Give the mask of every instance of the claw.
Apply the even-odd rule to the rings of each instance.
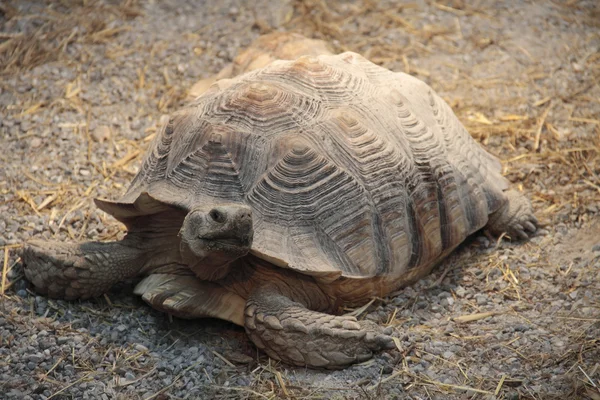
[[[522,240],[526,240],[530,238],[529,237],[527,233],[522,229],[520,230],[518,230],[517,233],[518,238]]]
[[[351,330],[358,330],[360,329],[360,325],[358,322],[350,321],[344,321],[341,323],[341,327],[344,329]]]
[[[523,226],[521,224],[517,223],[512,226],[514,227],[512,227],[515,232],[518,232],[523,231]]]
[[[538,229],[536,227],[532,222],[528,221],[524,221],[523,223],[524,229],[525,227],[528,231],[533,233],[534,232]]]
[[[513,190],[506,191],[507,202],[504,206],[490,215],[490,220],[488,225],[489,231],[498,235],[504,232],[508,232],[512,239],[517,239],[526,240],[536,231],[539,224],[536,218],[533,214],[531,203],[521,194]]]
[[[380,335],[376,337],[376,342],[380,347],[380,349],[391,349],[395,348],[395,344],[393,339],[389,336],[385,335]]]

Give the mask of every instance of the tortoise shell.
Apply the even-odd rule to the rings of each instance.
[[[500,173],[500,163],[473,140],[449,107],[428,85],[404,73],[395,73],[374,64],[357,54],[347,52],[339,55],[305,56],[292,61],[279,61],[232,79],[220,80],[188,106],[175,114],[154,140],[138,173],[119,203],[99,202],[99,206],[119,219],[154,213],[166,206],[187,210],[205,204],[244,203],[253,209],[254,238],[251,253],[279,266],[324,279],[400,276],[408,270],[432,265],[488,221],[488,215],[504,205],[507,183]]]

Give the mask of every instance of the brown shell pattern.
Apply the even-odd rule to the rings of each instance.
[[[412,268],[430,265],[472,233],[485,225],[489,214],[499,208],[505,200],[506,181],[500,174],[500,164],[471,138],[447,104],[424,83],[404,73],[393,73],[352,52],[333,56],[302,57],[294,61],[276,61],[268,66],[233,79],[219,81],[188,107],[177,113],[157,137],[132,185],[121,201],[131,204],[145,192],[155,199],[187,209],[206,204],[244,203],[252,207],[255,231],[253,253],[277,265],[324,278],[342,275],[350,277],[397,276]]]

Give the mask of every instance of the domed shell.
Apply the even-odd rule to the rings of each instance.
[[[219,81],[188,107],[175,114],[155,139],[137,175],[118,207],[102,202],[98,205],[118,218],[155,213],[169,204],[188,210],[200,204],[245,203],[253,209],[254,231],[252,253],[277,265],[329,280],[340,276],[353,277],[398,276],[411,269],[429,266],[487,223],[488,216],[503,204],[507,183],[501,175],[499,162],[472,139],[445,102],[424,83],[404,73],[394,73],[378,66],[355,53],[300,58],[294,61],[277,61],[266,67],[232,79]]]

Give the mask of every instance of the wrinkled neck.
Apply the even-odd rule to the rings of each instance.
[[[123,240],[121,244],[135,250],[136,256],[136,262],[141,266],[140,273],[145,275],[157,269],[174,265],[181,265],[182,263],[179,248],[179,238],[175,235],[163,233],[134,232],[127,235]]]
[[[147,274],[158,269],[182,264],[180,252],[180,239],[178,235],[185,214],[175,210],[171,210],[152,215],[135,218],[127,223],[128,233],[121,243],[137,251],[142,274]]]
[[[232,255],[222,252],[216,251],[188,266],[194,273],[199,278],[203,280],[213,281],[221,279],[230,273],[232,263],[236,260],[230,256]]]

